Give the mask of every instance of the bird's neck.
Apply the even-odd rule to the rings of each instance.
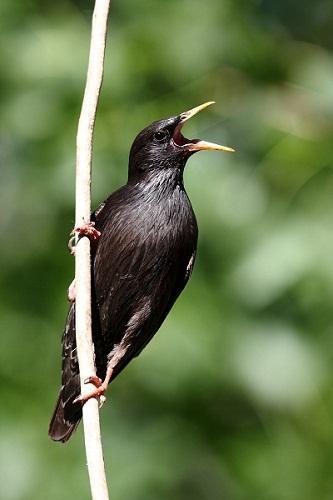
[[[172,167],[174,168],[167,168],[142,172],[140,176],[133,179],[134,178],[129,177],[128,184],[136,185],[141,190],[153,194],[165,196],[165,194],[172,193],[176,190],[184,190],[183,181],[183,168]]]

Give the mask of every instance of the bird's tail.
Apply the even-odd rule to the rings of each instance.
[[[51,419],[49,427],[49,435],[52,440],[57,441],[66,442],[68,441],[78,425],[82,417],[82,407],[80,403],[73,404],[72,402],[67,402],[64,405],[62,398],[62,390],[59,395],[55,410]],[[68,409],[69,404],[72,407],[70,413]]]
[[[72,403],[80,394],[80,385],[79,368],[76,349],[75,326],[75,307],[73,304],[69,311],[62,341],[62,385],[54,413],[51,419],[49,430],[49,436],[55,441],[60,441],[64,442],[68,441],[70,437],[76,428],[80,421],[82,416],[82,407],[81,403]]]

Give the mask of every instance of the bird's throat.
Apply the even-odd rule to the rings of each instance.
[[[146,172],[145,177],[141,180],[140,185],[143,190],[151,193],[151,195],[155,195],[158,197],[162,195],[171,194],[176,190],[184,190],[183,181],[183,169],[174,167],[172,168],[167,168],[158,170],[154,170],[150,172]]]

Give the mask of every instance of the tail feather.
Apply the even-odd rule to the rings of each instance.
[[[62,385],[55,409],[49,427],[49,435],[52,440],[65,442],[68,441],[78,425],[82,417],[82,407],[81,403],[72,403],[80,394],[80,384],[79,367],[76,348],[75,325],[75,303],[69,309],[62,340]],[[105,347],[103,341],[103,337],[100,332],[98,309],[94,307],[95,301],[93,299],[92,316],[94,349],[96,358],[97,370],[97,375],[103,379],[106,373],[106,362]]]
[[[78,425],[82,417],[82,406],[78,403],[73,405],[72,401],[69,401],[64,404],[60,393],[56,406],[55,410],[51,419],[48,433],[51,439],[55,441],[67,442]],[[72,408],[70,412],[66,411],[68,407],[69,404]]]
[[[79,368],[76,350],[75,325],[75,305],[72,305],[69,311],[62,340],[62,385],[55,409],[49,427],[49,436],[55,441],[60,441],[64,442],[68,441],[70,437],[76,428],[80,421],[82,416],[82,407],[80,403],[72,403],[80,393],[80,387]]]

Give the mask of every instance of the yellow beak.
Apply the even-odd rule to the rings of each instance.
[[[199,140],[194,140],[193,142],[191,141],[186,145],[187,149],[191,151],[208,150],[217,150],[229,152],[235,152],[235,149],[217,144],[205,141]],[[179,131],[185,122],[202,110],[211,105],[215,103],[214,101],[209,101],[181,114],[180,116]]]

